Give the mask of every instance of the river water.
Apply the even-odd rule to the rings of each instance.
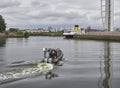
[[[21,80],[17,80],[12,82],[8,82],[0,85],[0,88],[120,88],[120,43],[118,42],[99,41],[85,40],[79,40],[63,39],[63,37],[30,37],[26,39],[24,38],[16,38],[0,39],[0,71],[18,69],[27,67],[24,65],[13,66],[12,67],[13,63],[19,64],[29,62],[36,62],[42,59],[43,57],[43,53],[42,48],[46,47],[47,48],[59,48],[64,52],[64,56],[66,59],[64,65],[60,67],[55,68],[53,73],[57,75],[57,78],[56,76],[50,79],[45,79],[47,78],[43,75],[32,77],[26,78]],[[32,65],[27,65],[28,68]]]

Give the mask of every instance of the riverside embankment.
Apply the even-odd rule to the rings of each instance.
[[[90,40],[105,40],[116,41],[120,41],[120,32],[86,32],[85,34],[79,35],[75,35],[74,34],[73,39],[77,39]],[[41,32],[39,33],[25,33],[27,34],[23,33],[19,34],[20,33],[0,33],[0,38],[19,38],[23,37],[36,36],[63,36],[63,32]]]
[[[0,33],[0,38],[19,38],[23,37],[36,36],[62,36],[63,34],[63,32],[42,32],[30,33],[26,32],[22,33],[18,33],[16,32],[17,33],[12,32],[10,33]]]
[[[81,35],[76,35],[72,38],[75,39],[81,39],[94,40],[105,40],[116,41],[120,41],[120,32],[86,32],[85,34]]]

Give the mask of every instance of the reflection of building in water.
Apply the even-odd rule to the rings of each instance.
[[[80,41],[75,40],[74,43],[74,53],[75,57],[80,57]]]
[[[104,43],[104,60],[102,65],[102,62],[100,62],[100,73],[101,73],[101,76],[99,80],[99,85],[98,86],[99,86],[99,88],[111,88],[112,86],[111,86],[111,80],[112,80],[112,63],[111,63],[111,48],[110,48],[110,43],[109,42],[106,42]],[[102,67],[103,67],[103,70],[102,70]],[[102,66],[103,65],[103,66]],[[102,72],[103,71],[103,72]],[[104,78],[103,77],[104,77]],[[100,85],[101,84],[101,85]],[[102,86],[102,87],[101,87]]]

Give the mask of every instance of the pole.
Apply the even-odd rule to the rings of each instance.
[[[105,6],[106,4],[105,9],[105,29],[108,31],[113,31],[113,27],[114,19],[113,21],[114,17],[113,15],[114,11],[114,8],[113,10],[114,6],[114,0],[106,0],[106,2]]]

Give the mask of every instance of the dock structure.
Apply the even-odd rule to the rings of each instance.
[[[72,34],[72,37],[69,38],[78,39],[82,39],[97,40],[109,40],[116,41],[120,41],[120,32],[115,31],[113,30],[114,26],[114,0],[101,0],[101,15],[103,26],[103,30],[101,31],[91,31],[82,33],[82,32],[79,34],[75,34],[77,33]]]
[[[74,35],[73,39],[74,38],[77,39],[85,39],[100,40],[109,40],[116,41],[120,41],[120,32],[116,32],[113,30],[114,26],[114,0],[101,0],[101,16],[103,24],[103,27],[104,31],[102,32],[87,32],[83,35]]]
[[[113,41],[120,41],[120,32],[111,32],[105,31],[107,32],[86,32],[86,34],[82,35],[76,35],[72,38],[76,39],[80,39],[93,40],[106,40],[110,41],[108,40]]]

